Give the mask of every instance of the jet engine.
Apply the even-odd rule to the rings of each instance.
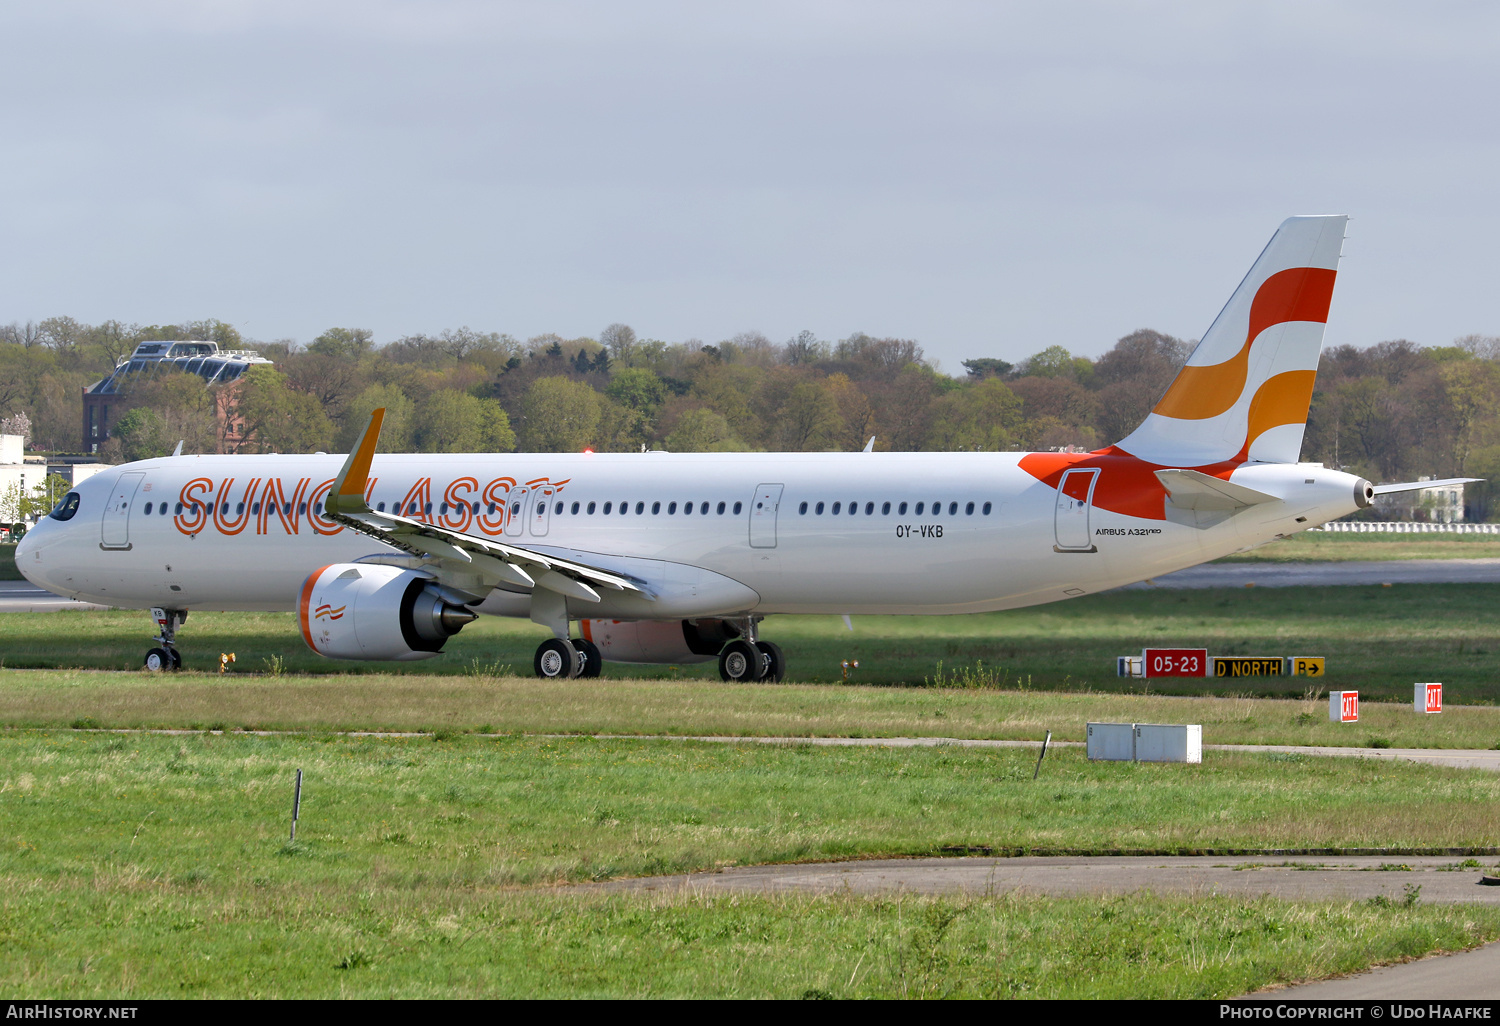
[[[326,566],[309,575],[299,592],[298,617],[305,642],[318,654],[335,659],[378,660],[415,660],[429,658],[440,652],[446,640],[478,616],[470,610],[445,599],[435,579],[416,571],[391,566],[347,563]]]
[[[740,632],[734,625],[719,619],[657,621],[585,620],[581,621],[582,636],[597,647],[603,659],[608,661],[638,663],[689,663],[706,661],[716,658],[725,643],[739,636]]]

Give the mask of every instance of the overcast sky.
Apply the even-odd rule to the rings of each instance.
[[[1301,213],[1353,214],[1326,341],[1363,345],[1397,336],[1439,345],[1465,333],[1499,333],[1496,99],[1500,96],[1500,8],[1492,4],[1271,3],[607,2],[20,2],[0,0],[5,81],[0,96],[0,323],[59,315],[150,323],[218,316],[257,339],[311,338],[330,325],[370,327],[380,340],[463,325],[515,334],[591,335],[620,320],[645,337],[715,341],[752,328],[780,342],[805,328],[828,340],[859,332],[915,338],[952,373],[969,356],[1017,359],[1053,343],[1093,357],[1139,326],[1197,338],[1284,216]]]

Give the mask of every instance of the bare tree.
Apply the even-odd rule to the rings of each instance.
[[[622,323],[612,323],[601,332],[599,340],[614,359],[623,365],[628,366],[637,344],[637,336],[632,328]]]

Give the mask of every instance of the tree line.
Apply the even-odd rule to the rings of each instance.
[[[0,416],[27,413],[33,449],[76,452],[81,436],[81,389],[112,371],[116,360],[145,340],[211,339],[224,348],[255,349],[275,363],[253,368],[232,386],[207,388],[191,375],[146,375],[126,390],[104,457],[120,461],[165,454],[183,439],[186,451],[347,451],[374,408],[386,408],[382,451],[691,451],[853,451],[873,437],[880,450],[1094,449],[1120,440],[1142,420],[1191,353],[1193,343],[1145,328],[1128,334],[1095,360],[1052,345],[1015,364],[988,356],[962,361],[963,373],[949,376],[933,365],[917,341],[856,333],[832,342],[805,331],[780,344],[751,331],[712,344],[645,339],[625,324],[610,324],[595,338],[547,334],[526,339],[463,328],[406,336],[379,346],[368,329],[332,328],[310,341],[246,342],[231,325],[215,320],[166,325],[85,324],[63,317],[0,327]],[[1423,347],[1404,340],[1330,348],[1322,355],[1302,457],[1385,482],[1421,476],[1500,476],[1500,339],[1470,335],[1447,346]],[[1470,488],[1471,514],[1488,515],[1488,488]]]

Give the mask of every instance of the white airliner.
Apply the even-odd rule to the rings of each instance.
[[[151,612],[161,631],[144,662],[153,670],[180,666],[174,635],[190,610],[295,610],[307,645],[333,659],[404,660],[429,658],[478,613],[530,618],[554,632],[536,651],[534,669],[542,677],[595,676],[603,662],[691,662],[717,658],[724,680],[781,679],[786,669],[780,647],[759,637],[758,623],[771,613],[940,614],[1009,609],[1085,595],[1177,570],[1293,534],[1369,506],[1377,492],[1432,487],[1436,482],[1384,486],[1298,460],[1347,218],[1314,215],[1285,220],[1153,411],[1127,439],[1093,453],[375,454],[382,412],[378,410],[351,455],[177,456],[129,464],[80,484],[18,545],[17,562],[26,578],[57,594]]]

